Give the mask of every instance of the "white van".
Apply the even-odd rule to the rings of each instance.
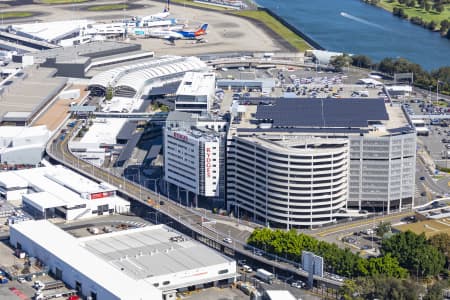
[[[243,265],[243,267],[242,267],[244,272],[249,273],[251,273],[253,271],[251,267],[247,265]]]

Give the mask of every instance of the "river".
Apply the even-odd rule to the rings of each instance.
[[[436,69],[442,66],[450,66],[450,40],[441,38],[439,34],[435,33],[416,25],[411,24],[408,20],[403,20],[380,8],[369,5],[359,0],[256,0],[257,4],[270,9],[309,36],[327,50],[341,52],[366,55],[377,61],[387,57],[397,58],[402,57],[419,64],[425,69],[430,70]]]

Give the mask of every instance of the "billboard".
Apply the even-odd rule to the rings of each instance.
[[[311,252],[306,251],[302,251],[302,268],[309,273],[322,277],[323,277],[323,257],[318,256]]]

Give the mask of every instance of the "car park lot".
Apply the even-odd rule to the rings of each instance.
[[[218,78],[234,79],[238,80],[262,78],[271,78],[275,79],[277,88],[273,90],[270,96],[274,97],[278,97],[282,96],[284,91],[288,96],[293,94],[297,97],[314,98],[334,98],[369,97],[373,98],[380,97],[384,97],[381,86],[376,87],[362,84],[356,84],[358,80],[368,76],[368,72],[354,72],[354,71],[343,73],[316,71],[308,67],[300,68],[291,68],[282,67],[267,69],[245,68],[243,72],[237,68],[222,68],[217,70],[218,74]],[[240,99],[234,96],[235,100],[241,100],[250,97],[265,96],[260,94],[243,95],[240,90],[233,91],[240,93]]]

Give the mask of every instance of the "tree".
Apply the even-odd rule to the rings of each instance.
[[[376,230],[376,235],[381,238],[383,238],[386,233],[390,233],[391,231],[391,223],[389,222],[380,222]]]
[[[390,254],[397,259],[400,265],[401,266],[407,269],[413,274],[424,276],[435,276],[443,269],[445,262],[444,256],[434,247],[428,244],[428,242],[424,234],[418,235],[410,231],[406,231],[395,235],[388,239],[383,239],[381,251],[384,255]]]
[[[113,97],[114,89],[112,88],[114,87],[108,86],[105,94],[105,99],[107,100],[111,100]]]
[[[427,24],[427,28],[430,30],[434,30],[436,28],[437,24],[435,21],[432,21]]]
[[[348,66],[352,64],[352,57],[351,57],[347,54],[342,54],[344,55],[334,57],[331,59],[330,64],[334,67],[336,71],[341,72],[345,66]]]
[[[438,281],[432,285],[433,286],[427,288],[427,292],[425,295],[422,299],[425,300],[439,300],[443,299],[443,289],[450,287],[450,280],[440,280],[442,281]]]
[[[343,286],[340,290],[343,299],[361,300],[366,299],[384,299],[395,300],[414,299],[418,299],[421,292],[423,292],[423,287],[408,279],[399,279],[383,276],[372,276],[370,277],[359,277],[354,280],[346,280]]]
[[[444,10],[444,5],[439,3],[440,4],[435,4],[434,8],[438,13],[442,13]]]
[[[427,12],[429,12],[431,9],[431,4],[427,1],[425,1],[425,3],[424,7]]]
[[[355,66],[363,68],[369,68],[373,65],[372,61],[368,56],[362,55],[356,55],[352,56],[352,65]]]
[[[440,233],[433,236],[429,238],[429,244],[436,248],[439,251],[445,256],[447,268],[450,268],[450,236],[446,233]]]

